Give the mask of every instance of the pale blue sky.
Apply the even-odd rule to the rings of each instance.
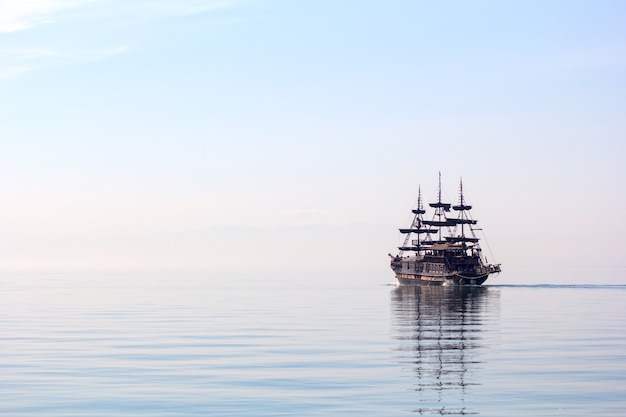
[[[434,197],[438,170],[442,171],[447,195],[455,201],[459,175],[464,177],[467,196],[487,234],[494,255],[511,278],[548,268],[625,268],[626,150],[626,3],[618,1],[442,1],[143,1],[100,0],[34,1],[0,0],[0,267],[7,268],[244,268],[362,268],[388,275],[386,254],[398,245],[397,227],[406,227],[420,183],[426,198]]]

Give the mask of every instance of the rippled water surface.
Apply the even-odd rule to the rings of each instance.
[[[366,415],[371,416],[427,415],[538,416],[626,416],[626,286],[509,286],[404,288],[386,284],[392,279],[360,279],[359,275],[237,274],[5,273],[0,276],[0,416],[292,416]]]

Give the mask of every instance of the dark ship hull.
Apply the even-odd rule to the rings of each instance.
[[[441,177],[439,183],[438,201],[428,205],[436,210],[431,220],[425,220],[423,217],[426,212],[421,204],[421,191],[419,194],[417,208],[412,211],[415,215],[410,227],[398,230],[406,236],[403,245],[399,247],[399,254],[391,257],[391,268],[400,284],[409,286],[422,285],[432,286],[457,285],[482,285],[488,278],[490,274],[496,274],[501,271],[500,264],[488,264],[483,257],[475,231],[482,230],[475,227],[477,221],[471,218],[469,213],[472,206],[465,203],[461,182],[459,204],[453,205],[441,202]],[[459,214],[455,216],[449,215],[450,208]]]
[[[481,265],[478,258],[469,256],[463,259],[465,265],[470,264],[474,264],[470,268],[460,269],[450,269],[449,262],[428,262],[423,260],[395,257],[392,261],[391,266],[399,283],[403,285],[428,285],[432,286],[447,285],[481,285],[486,281],[490,274],[500,272],[499,265]]]
[[[409,286],[448,286],[446,285],[455,286],[476,285],[480,285],[486,281],[489,275],[470,279],[466,278],[462,278],[454,276],[444,277],[445,278],[416,275],[396,274],[396,277],[400,285]],[[405,276],[410,276],[410,278],[406,278]]]
[[[447,285],[481,285],[486,281],[489,275],[488,273],[480,275],[471,276],[455,274],[444,274],[436,275],[416,274],[396,272],[396,278],[400,284],[409,286],[420,285],[438,286]]]

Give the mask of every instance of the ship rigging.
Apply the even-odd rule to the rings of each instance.
[[[464,195],[462,178],[459,187],[459,203],[453,205],[442,200],[441,173],[439,173],[439,182],[436,202],[427,204],[434,210],[431,220],[423,218],[426,214],[422,201],[421,187],[418,188],[418,196],[417,207],[411,211],[414,216],[409,228],[399,230],[405,237],[402,246],[398,247],[399,252],[396,256],[391,255],[391,267],[401,285],[482,285],[491,274],[498,274],[501,270],[500,264],[489,264],[483,256],[479,243],[480,239],[475,232],[482,230],[476,227],[477,221],[471,217],[472,206],[468,204]]]

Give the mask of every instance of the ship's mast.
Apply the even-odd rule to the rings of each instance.
[[[441,197],[441,173],[439,170],[438,175],[438,206],[436,209],[436,213],[438,217],[438,221],[441,222],[441,218],[442,214],[441,209],[441,202],[442,204]],[[438,239],[441,243],[442,239],[442,229],[440,226],[439,231],[439,237]]]
[[[463,183],[461,177],[459,185],[459,204],[452,207],[455,211],[459,211],[459,215],[454,221],[456,224],[461,226],[461,232],[458,241],[462,243],[462,247],[465,251],[469,248],[479,250],[478,245],[468,245],[468,242],[475,244],[479,241],[474,232],[472,225],[476,225],[477,221],[472,219],[469,213],[472,207],[472,206],[466,203],[463,191]],[[465,231],[465,225],[467,224],[471,233],[471,237],[466,236]]]
[[[409,251],[420,253],[424,250],[424,245],[428,245],[432,243],[429,238],[422,238],[420,235],[424,234],[428,236],[439,232],[438,228],[424,227],[427,226],[437,226],[438,221],[432,220],[433,221],[424,220],[423,216],[426,212],[422,204],[421,185],[418,189],[418,195],[417,208],[413,209],[414,216],[410,226],[408,229],[399,229],[400,232],[407,235],[404,240],[404,245],[399,247],[400,252]],[[411,240],[412,235],[417,235],[417,239]],[[430,203],[430,206],[435,207],[438,203]],[[449,208],[450,204],[442,203],[442,206],[446,206]]]
[[[461,207],[464,207],[463,184],[461,176],[460,181],[459,190],[460,196],[459,198]],[[465,238],[464,228],[464,224],[462,221],[461,226],[461,238]],[[461,218],[463,215],[464,211],[461,211],[459,217]],[[466,245],[464,241],[463,242],[463,248],[465,249]]]
[[[475,231],[480,229],[475,227],[478,221],[473,219],[471,213],[472,206],[466,202],[464,194],[462,177],[459,182],[459,197],[458,204],[453,205],[442,201],[442,185],[441,172],[438,172],[438,180],[437,201],[426,204],[435,210],[431,217],[424,219],[426,211],[422,204],[421,186],[418,187],[417,207],[411,211],[414,215],[411,224],[407,229],[403,228],[399,229],[400,233],[406,234],[403,245],[399,248],[399,254],[393,258],[391,265],[399,278],[405,277],[397,271],[409,265],[415,265],[415,273],[407,271],[407,275],[414,275],[419,282],[420,276],[418,266],[430,264],[433,256],[442,259],[435,262],[444,262],[446,266],[443,270],[445,277],[457,279],[463,284],[471,283],[481,284],[489,274],[500,272],[500,264],[488,264],[482,253]],[[403,253],[408,251],[415,252],[414,256],[404,257]],[[457,216],[450,214],[451,209],[458,212]],[[431,239],[433,235],[438,236],[438,240]],[[417,239],[411,240],[412,235],[417,235]],[[464,225],[468,225],[467,234]],[[421,234],[427,235],[422,239]]]
[[[422,216],[425,212],[422,205],[421,196],[421,185],[418,185],[418,195],[417,208],[412,211],[415,215],[411,224],[409,228],[413,230],[421,228]],[[408,233],[405,238],[403,245],[403,247],[408,247],[408,244],[411,237],[411,233]],[[412,245],[419,247],[420,245],[420,237],[418,232],[417,245]]]
[[[435,209],[435,211],[433,219],[437,219],[430,222],[427,222],[427,224],[438,227],[438,241],[439,243],[443,242],[442,229],[444,227],[452,225],[446,216],[445,212],[449,211],[451,204],[442,202],[441,172],[439,172],[438,187],[437,202],[428,204]]]

